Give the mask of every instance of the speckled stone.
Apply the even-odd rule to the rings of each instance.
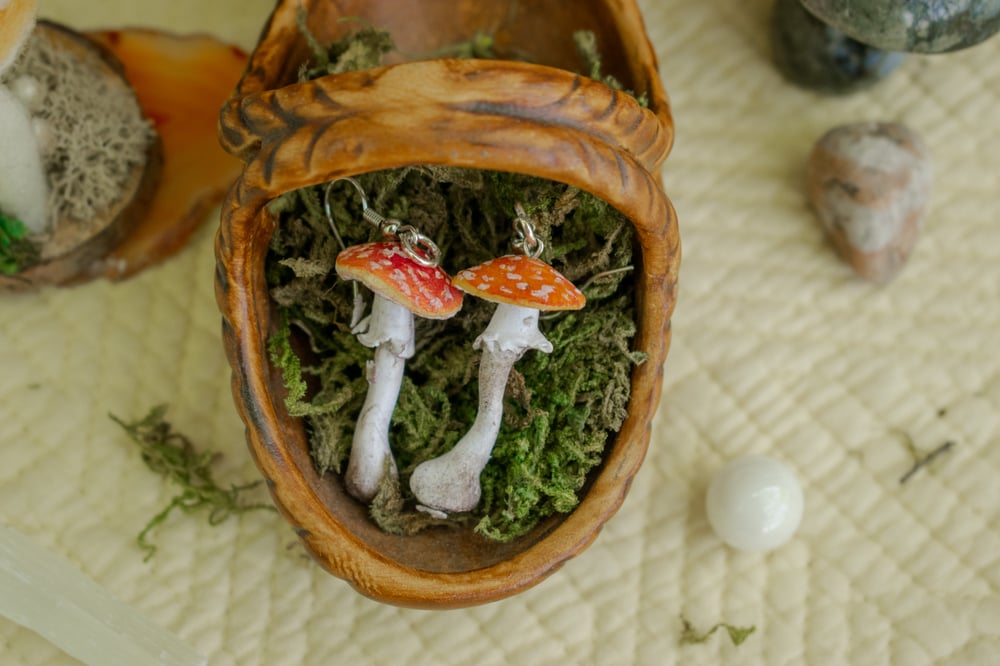
[[[800,0],[805,7],[823,21],[859,41],[883,50],[928,53],[948,52],[972,46],[988,38],[1000,29],[1000,0]]]
[[[866,88],[890,74],[905,59],[905,54],[886,52],[863,44],[822,22],[807,11],[798,0],[776,0],[771,23],[772,52],[776,66],[786,79],[802,87],[830,94],[845,94]]]
[[[861,277],[879,283],[887,282],[897,275],[911,254],[924,222],[932,176],[932,166],[924,142],[913,132],[900,124],[871,122],[840,126],[828,132],[815,144],[808,162],[807,184],[809,200],[836,249]]]

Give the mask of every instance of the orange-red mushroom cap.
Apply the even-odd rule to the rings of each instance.
[[[493,302],[522,306],[544,311],[577,310],[585,307],[586,297],[579,289],[548,264],[536,258],[520,255],[509,255],[487,261],[478,266],[460,271],[453,280],[453,285],[471,295]]]
[[[375,293],[410,310],[415,315],[431,319],[447,319],[456,314],[461,308],[463,296],[461,291],[452,286],[450,276],[438,266],[425,266],[412,259],[398,242],[376,242],[349,247],[338,255],[335,264],[337,274],[344,279],[359,281]]]

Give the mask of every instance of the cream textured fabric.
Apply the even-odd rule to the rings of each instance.
[[[955,55],[910,58],[896,74],[871,92],[843,98],[822,97],[787,86],[769,63],[769,3],[763,0],[645,0],[642,4],[677,120],[677,144],[664,169],[666,188],[679,211],[684,249],[681,290],[664,392],[648,457],[626,502],[592,547],[538,587],[510,600],[458,612],[419,612],[372,603],[305,560],[290,529],[276,516],[256,512],[209,528],[202,519],[177,515],[153,533],[160,550],[148,564],[134,544],[135,533],[171,496],[173,489],[151,474],[107,413],[133,418],[164,401],[178,430],[226,454],[217,476],[226,483],[256,478],[231,400],[213,293],[212,223],[182,255],[129,281],[0,298],[0,520],[64,556],[113,593],[209,655],[212,665],[383,664],[991,664],[1000,659],[1000,228],[1000,37]],[[904,122],[924,137],[935,160],[935,181],[927,227],[908,266],[896,281],[881,289],[859,282],[829,249],[803,198],[804,162],[813,141],[834,124],[880,119]],[[749,452],[770,453],[794,465],[803,480],[807,506],[801,531],[790,543],[769,555],[740,554],[724,547],[708,528],[702,501],[709,476],[724,460]],[[178,0],[162,2],[47,0],[39,13],[81,28],[150,24],[181,31],[209,31],[250,49],[272,5],[271,0]],[[76,663],[32,633],[0,618],[0,664],[57,666]],[[680,645],[681,615],[701,629],[720,621],[758,627],[738,648],[721,631],[702,644]],[[899,479],[912,463],[899,430],[924,451],[953,440],[955,449],[901,487]]]

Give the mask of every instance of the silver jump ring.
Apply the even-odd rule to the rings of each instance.
[[[437,245],[428,237],[424,235],[410,225],[399,226],[398,234],[401,245],[408,256],[420,265],[427,267],[437,267],[440,257],[440,251]]]
[[[512,242],[512,246],[518,251],[530,258],[536,258],[540,256],[544,249],[544,242],[535,235],[534,228],[522,205],[519,202],[514,205],[516,216],[514,223],[514,236]]]

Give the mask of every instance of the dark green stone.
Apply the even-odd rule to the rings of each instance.
[[[928,53],[948,52],[972,46],[990,37],[1000,29],[1000,0],[801,0],[804,6],[818,18],[857,40],[883,50]]]
[[[771,28],[772,48],[776,66],[787,79],[800,86],[825,93],[844,94],[865,88],[887,76],[904,58],[903,54],[882,51],[861,43],[828,26],[805,10],[798,0],[776,0]]]

